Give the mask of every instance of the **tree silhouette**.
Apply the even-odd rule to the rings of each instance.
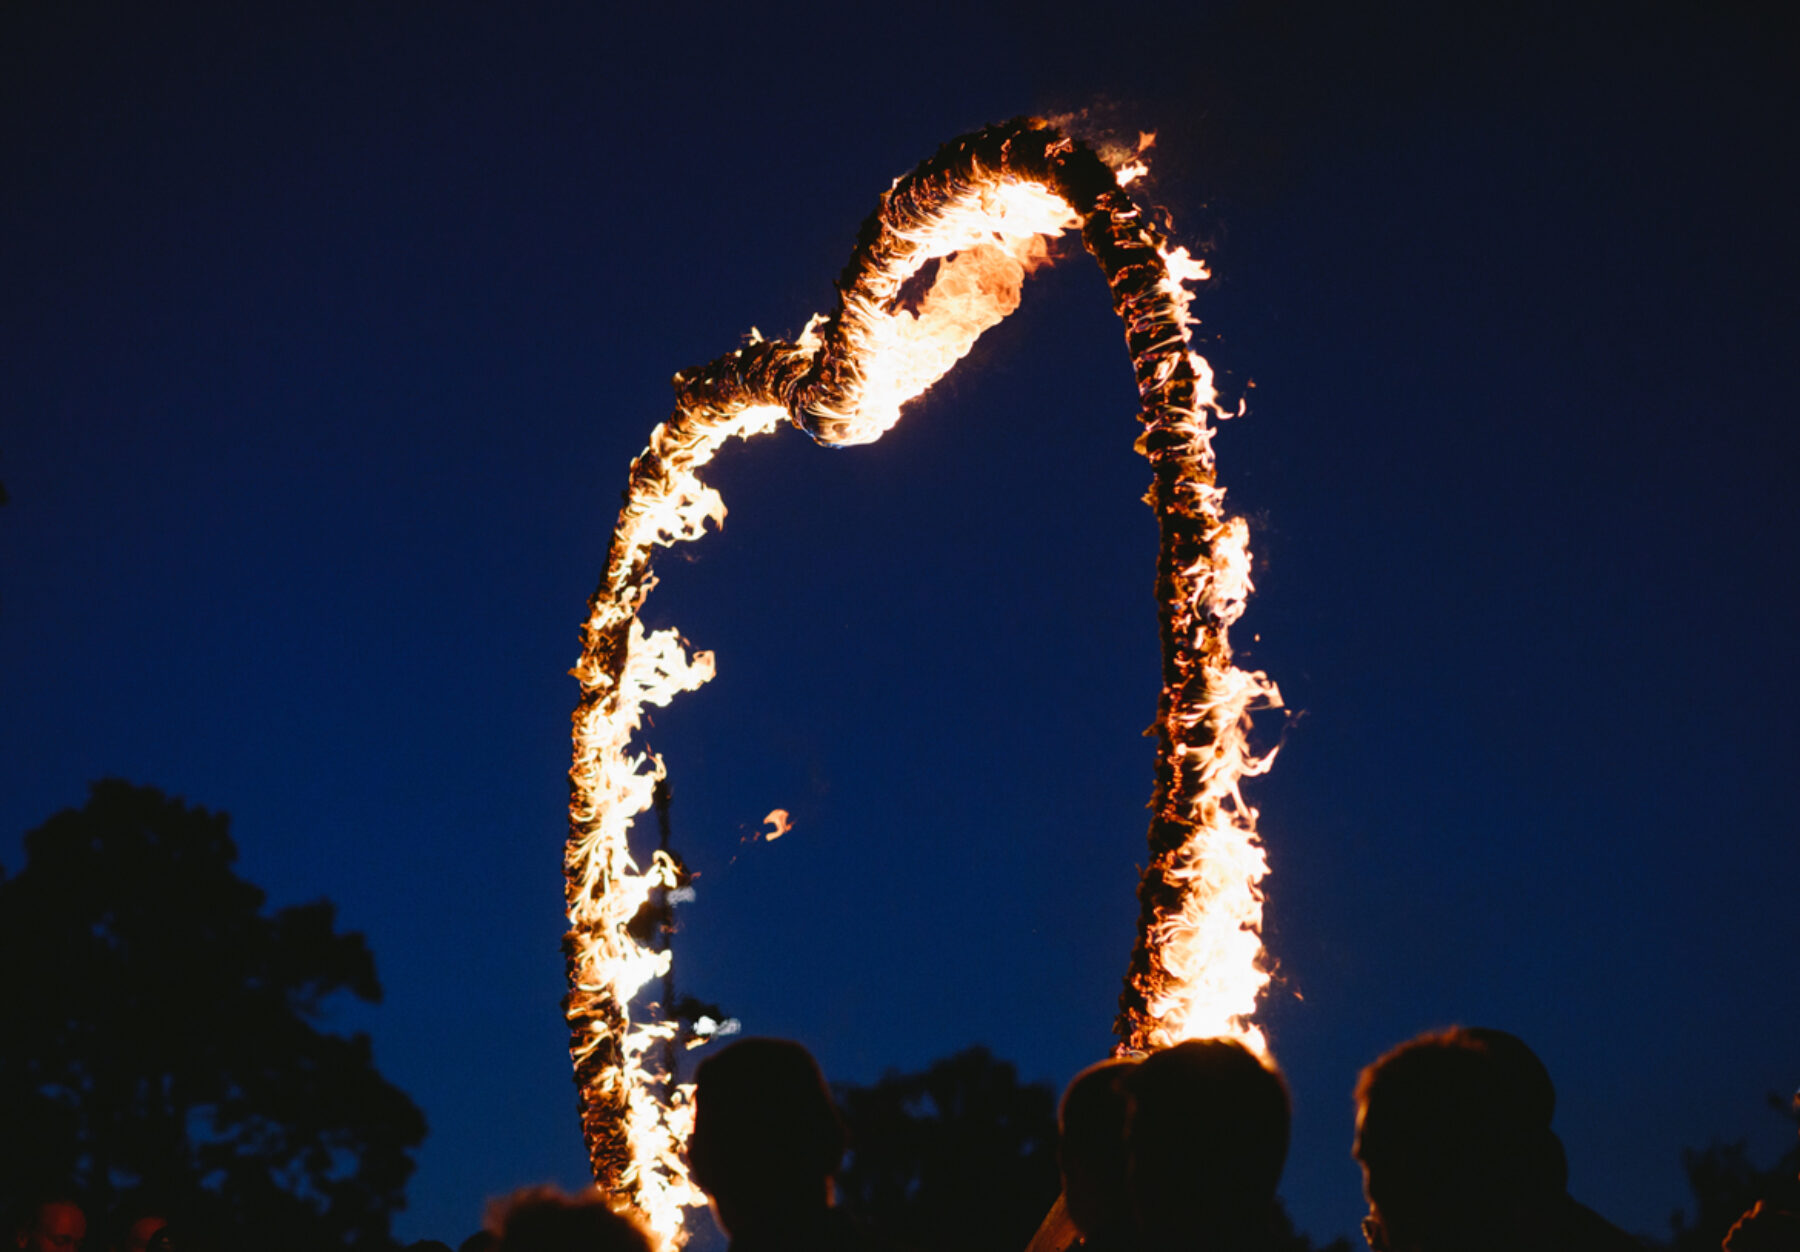
[[[840,1088],[839,1097],[850,1132],[851,1156],[839,1180],[847,1204],[909,1244],[952,1252],[1024,1248],[1057,1195],[1055,1096],[1047,1085],[1019,1083],[1013,1066],[977,1046],[939,1061],[920,1074],[887,1073],[875,1086]]]
[[[851,1135],[851,1154],[838,1180],[845,1203],[907,1244],[940,1252],[989,1252],[1025,1249],[1058,1194],[1056,1095],[1047,1085],[1019,1083],[1014,1066],[977,1046],[937,1062],[921,1073],[890,1072],[871,1087],[840,1087],[837,1095]],[[1269,1252],[1312,1252],[1315,1245],[1281,1211]],[[1350,1252],[1349,1241],[1337,1238],[1322,1252]]]
[[[1795,1180],[1800,1171],[1800,1141],[1795,1142],[1771,1168],[1761,1170],[1750,1161],[1745,1140],[1727,1144],[1715,1143],[1703,1150],[1685,1150],[1682,1154],[1684,1168],[1696,1203],[1692,1220],[1679,1210],[1671,1216],[1672,1239],[1668,1246],[1675,1252],[1716,1252],[1731,1225],[1759,1199],[1781,1196],[1788,1206],[1800,1209],[1800,1185]],[[1800,1132],[1800,1096],[1791,1104],[1772,1093],[1766,1098],[1771,1107],[1792,1121]]]
[[[223,1243],[272,1249],[391,1248],[388,1227],[426,1129],[412,1100],[376,1072],[366,1034],[336,1035],[321,1028],[326,1002],[342,990],[371,1003],[381,998],[372,957],[360,934],[336,932],[333,905],[322,901],[266,913],[264,891],[236,876],[227,816],[188,806],[153,789],[110,779],[93,785],[85,808],[61,812],[26,836],[26,868],[0,886],[0,1099],[0,1198],[11,1202],[33,1187],[74,1184],[101,1211],[130,1190],[148,1190]]]

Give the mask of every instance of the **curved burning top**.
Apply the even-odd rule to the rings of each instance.
[[[626,842],[633,818],[650,807],[661,760],[632,744],[646,704],[661,705],[712,677],[711,653],[688,653],[674,631],[645,632],[637,613],[653,584],[651,549],[700,536],[725,505],[696,474],[728,439],[767,433],[787,419],[823,444],[870,443],[896,423],[901,407],[946,373],[982,333],[1016,308],[1024,276],[1046,256],[1043,240],[1075,227],[1104,274],[1123,325],[1141,401],[1138,449],[1150,461],[1161,538],[1156,592],[1163,662],[1149,863],[1139,886],[1141,925],[1116,1024],[1121,1050],[1150,1050],[1189,1038],[1232,1034],[1262,1049],[1261,1032],[1249,1021],[1268,976],[1259,934],[1265,862],[1239,782],[1271,764],[1247,744],[1249,711],[1281,702],[1267,677],[1235,668],[1227,635],[1251,588],[1245,522],[1226,516],[1211,449],[1212,418],[1222,418],[1209,364],[1191,348],[1188,282],[1206,277],[1204,267],[1170,242],[1123,188],[1140,167],[1115,169],[1089,148],[1036,118],[1008,122],[953,141],[883,195],[839,281],[839,307],[791,343],[759,340],[675,377],[676,407],[632,464],[626,500],[582,634],[567,854],[569,1026],[583,1126],[597,1182],[643,1214],[664,1246],[679,1246],[683,1205],[702,1203],[679,1157],[692,1116],[683,1091],[661,1091],[646,1058],[675,1023],[631,1020],[630,1004],[645,982],[666,970],[669,955],[642,945],[629,925],[654,890],[674,885],[675,867],[660,853],[641,871]]]

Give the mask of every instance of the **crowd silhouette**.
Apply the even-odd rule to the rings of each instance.
[[[1276,1065],[1233,1039],[1191,1040],[1153,1054],[1105,1059],[1074,1076],[1056,1112],[1061,1191],[1028,1252],[1278,1252],[1311,1244],[1291,1231],[1277,1195],[1289,1140],[1289,1095]],[[1362,1231],[1373,1252],[1619,1252],[1648,1246],[1571,1197],[1562,1145],[1552,1126],[1557,1093],[1546,1067],[1521,1039],[1500,1030],[1459,1027],[1418,1036],[1372,1062],[1357,1082],[1353,1154],[1363,1173],[1368,1212]],[[902,1239],[836,1202],[835,1182],[851,1138],[817,1063],[800,1043],[755,1037],[735,1042],[703,1062],[696,1073],[696,1122],[687,1148],[693,1178],[710,1198],[714,1221],[735,1252],[929,1252],[932,1242]],[[655,1243],[641,1226],[594,1190],[576,1196],[538,1186],[492,1203],[485,1228],[462,1242],[459,1252],[652,1252]],[[223,1252],[145,1195],[92,1220],[75,1194],[62,1190],[37,1193],[22,1203],[12,1227],[18,1252]],[[1800,1180],[1786,1179],[1744,1213],[1721,1244],[1725,1252],[1800,1252]],[[450,1252],[448,1245],[423,1240],[406,1252]]]

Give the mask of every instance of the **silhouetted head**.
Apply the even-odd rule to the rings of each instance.
[[[845,1130],[816,1061],[801,1045],[788,1040],[751,1038],[737,1041],[701,1064],[695,1076],[696,1122],[687,1147],[694,1179],[712,1199],[718,1220],[729,1234],[750,1227],[782,1226],[821,1213],[830,1206],[830,1181],[846,1148]]]
[[[1288,1146],[1290,1115],[1288,1093],[1280,1074],[1233,1039],[1192,1040],[1149,1056],[1125,1079],[1131,1102],[1126,1134],[1130,1190],[1140,1236],[1160,1246],[1224,1244],[1266,1236],[1275,1211],[1275,1198]]]
[[[128,1198],[115,1209],[108,1224],[109,1246],[116,1252],[173,1252],[177,1245],[168,1207],[149,1196],[139,1195]]]
[[[1076,1076],[1063,1095],[1059,1111],[1059,1159],[1065,1204],[1070,1219],[1084,1237],[1130,1230],[1132,1222],[1124,1137],[1129,1103],[1123,1080],[1138,1065],[1137,1059],[1113,1058],[1089,1067]]]
[[[1530,1128],[1522,1166],[1526,1169],[1525,1185],[1536,1191],[1557,1196],[1567,1192],[1567,1163],[1563,1145],[1551,1128],[1556,1104],[1556,1091],[1549,1073],[1540,1058],[1516,1034],[1487,1027],[1463,1027],[1463,1034],[1481,1046],[1496,1066],[1512,1100],[1516,1100],[1523,1125]]]
[[[14,1245],[23,1252],[79,1252],[87,1231],[86,1216],[79,1202],[67,1193],[54,1192],[43,1194],[27,1202],[21,1209],[14,1233]]]
[[[487,1225],[496,1238],[494,1252],[652,1252],[651,1242],[638,1225],[628,1217],[615,1213],[598,1193],[592,1190],[572,1197],[553,1187],[534,1187],[521,1190],[490,1205]]]
[[[1541,1061],[1515,1036],[1496,1030],[1455,1028],[1421,1036],[1393,1050],[1363,1071],[1357,1089],[1358,1116],[1355,1154],[1364,1172],[1371,1242],[1397,1252],[1509,1246],[1530,1228],[1531,1216],[1563,1193],[1567,1173],[1562,1147],[1549,1126],[1555,1103],[1555,1089]]]

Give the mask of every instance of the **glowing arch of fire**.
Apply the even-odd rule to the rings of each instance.
[[[583,1129],[597,1182],[643,1215],[664,1247],[680,1245],[683,1205],[702,1203],[679,1155],[691,1122],[691,1105],[657,1099],[647,1057],[675,1023],[631,1020],[630,1002],[669,960],[636,940],[627,927],[655,888],[673,885],[674,868],[660,853],[640,870],[626,842],[633,819],[650,807],[661,760],[632,744],[645,704],[661,705],[712,677],[711,653],[689,653],[673,630],[645,632],[637,614],[652,586],[651,549],[698,537],[725,514],[721,498],[696,475],[727,440],[773,431],[785,417],[823,444],[872,442],[899,420],[899,409],[949,370],[981,333],[1016,308],[1024,275],[1044,255],[1043,240],[1074,226],[1103,271],[1124,329],[1141,399],[1139,449],[1150,462],[1160,535],[1157,589],[1163,673],[1149,862],[1139,886],[1141,926],[1116,1024],[1122,1049],[1151,1050],[1186,1038],[1233,1035],[1263,1046],[1251,1017],[1268,976],[1259,934],[1265,861],[1239,780],[1267,769],[1274,753],[1256,756],[1246,740],[1250,710],[1281,703],[1267,676],[1236,668],[1227,636],[1251,589],[1246,524],[1226,515],[1216,477],[1209,416],[1223,418],[1208,363],[1191,347],[1188,282],[1207,276],[1204,267],[1170,242],[1124,188],[1142,166],[1114,166],[1040,119],[1019,119],[953,141],[884,194],[839,282],[840,306],[791,343],[759,340],[675,378],[676,407],[632,464],[626,500],[583,631],[566,856],[568,1019]],[[938,267],[917,307],[901,307],[903,288],[934,260]]]

